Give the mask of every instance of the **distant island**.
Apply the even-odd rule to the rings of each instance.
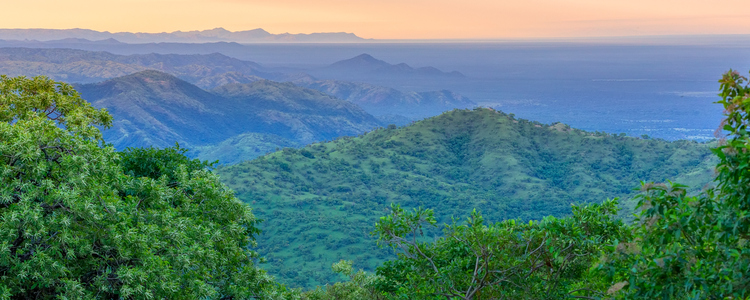
[[[161,42],[188,43],[230,42],[245,43],[282,42],[305,42],[309,43],[324,42],[328,43],[345,42],[359,42],[368,40],[357,36],[352,33],[341,32],[298,34],[283,33],[279,34],[272,34],[261,28],[243,31],[229,31],[223,28],[198,31],[182,31],[155,33],[110,32],[75,28],[77,29],[0,29],[0,40],[26,40],[51,41],[69,39],[83,39],[91,41],[108,40],[114,40],[125,43],[157,43]]]

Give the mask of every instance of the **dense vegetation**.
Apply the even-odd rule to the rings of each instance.
[[[330,285],[326,295],[330,299],[353,299],[369,290],[370,299],[720,299],[747,299],[750,295],[750,251],[747,247],[747,238],[750,234],[750,207],[748,203],[750,154],[747,150],[750,136],[746,129],[750,122],[750,86],[746,85],[747,78],[731,70],[721,78],[721,103],[725,109],[724,131],[729,134],[713,151],[718,157],[716,185],[690,197],[684,185],[642,183],[635,223],[628,225],[614,218],[617,203],[609,200],[600,205],[573,206],[573,216],[561,219],[550,217],[525,225],[514,220],[485,224],[482,215],[476,212],[462,225],[446,225],[443,236],[432,242],[421,239],[423,226],[436,224],[432,210],[416,209],[410,212],[393,205],[391,215],[380,218],[374,233],[379,236],[379,241],[400,249],[399,257],[378,267],[376,276],[357,273],[347,285]]]
[[[250,249],[258,232],[256,220],[248,206],[240,202],[206,167],[206,163],[186,159],[179,150],[133,149],[118,155],[112,147],[104,145],[100,132],[94,125],[108,127],[113,121],[105,110],[97,110],[78,96],[71,86],[41,77],[30,79],[1,76],[0,81],[0,299],[144,299],[148,298],[171,299],[244,298],[261,296],[268,291],[276,292],[274,281],[255,265],[257,254]]]
[[[239,198],[251,204],[259,218],[264,219],[260,251],[267,254],[269,271],[287,282],[309,287],[336,279],[328,265],[341,259],[353,259],[355,267],[370,270],[393,254],[376,248],[370,233],[373,225],[392,202],[411,208],[420,206],[435,209],[438,222],[451,223],[451,216],[466,216],[474,209],[481,211],[487,220],[496,222],[508,219],[537,220],[549,215],[561,217],[571,215],[570,203],[599,203],[607,198],[632,196],[639,180],[660,181],[673,179],[692,184],[699,190],[711,180],[714,161],[708,145],[687,141],[670,142],[580,131],[561,124],[546,125],[521,119],[490,109],[452,111],[403,128],[382,128],[356,138],[343,138],[327,143],[314,144],[301,149],[287,149],[255,160],[217,169],[222,181],[236,191]],[[624,217],[632,213],[633,202],[626,202]],[[439,230],[431,230],[430,236],[439,234]]]
[[[724,106],[726,119],[722,123],[722,128],[728,135],[713,152],[718,156],[716,187],[695,196],[687,195],[684,186],[673,184],[644,184],[639,199],[640,213],[633,229],[634,237],[611,246],[609,259],[599,267],[609,275],[609,281],[618,283],[612,287],[622,289],[618,296],[631,299],[661,298],[666,299],[747,299],[750,295],[750,249],[747,245],[750,234],[750,160],[750,133],[746,130],[750,123],[750,87],[745,83],[748,79],[731,70],[720,79],[722,99],[717,102]]]
[[[720,79],[725,137],[712,150],[719,162],[705,156],[706,145],[685,142],[673,143],[572,130],[561,124],[546,126],[489,110],[456,111],[404,128],[381,129],[361,137],[310,146],[299,150],[287,149],[253,162],[219,169],[224,173],[253,171],[258,181],[272,175],[274,180],[257,183],[281,197],[258,198],[257,206],[274,209],[266,222],[280,226],[279,220],[300,225],[293,233],[308,242],[297,248],[305,259],[321,244],[334,250],[326,228],[358,239],[356,222],[374,220],[369,229],[379,245],[396,253],[369,273],[353,268],[364,260],[335,262],[331,270],[349,279],[303,292],[278,284],[256,265],[260,255],[252,250],[259,232],[258,220],[210,170],[214,164],[189,158],[180,146],[165,149],[129,148],[120,153],[104,142],[98,127],[110,127],[113,117],[83,101],[71,86],[44,78],[0,78],[0,299],[442,299],[747,299],[750,295],[750,252],[746,241],[750,233],[750,132],[750,89],[747,78],[732,70]],[[619,180],[667,176],[699,183],[712,174],[702,171],[709,163],[716,163],[716,183],[692,190],[681,184],[644,182],[634,198],[636,213],[632,223],[623,220],[618,201],[585,198],[578,185],[605,193],[628,195]],[[532,204],[540,194],[550,206],[533,206],[537,211],[521,214],[513,209],[528,209],[520,196],[489,180],[488,174],[520,180],[539,192],[522,194]],[[427,174],[441,181],[429,199],[406,193],[402,183],[427,181]],[[370,193],[386,191],[386,186],[409,197],[393,198],[389,209],[359,190],[366,187]],[[596,176],[594,165],[619,173],[619,177]],[[286,250],[277,248],[267,254],[272,268],[284,262],[273,256]],[[322,279],[319,272],[302,263],[302,274]],[[364,252],[382,254],[386,252],[354,247],[349,257]],[[444,197],[454,196],[474,208],[470,211]],[[271,228],[272,239],[285,238],[283,229]],[[686,152],[701,157],[696,161],[678,161]],[[366,201],[384,211],[377,214],[359,203]],[[509,143],[516,142],[516,148],[503,147],[490,136]],[[287,217],[290,206],[298,208],[293,220]],[[390,165],[376,162],[384,155],[390,159]],[[542,140],[553,148],[533,146]],[[438,169],[438,164],[449,166],[454,172]],[[328,181],[316,183],[313,173]],[[553,190],[560,198],[545,194],[545,190]],[[437,223],[447,221],[439,234]],[[418,151],[416,145],[423,145],[428,153]],[[480,193],[485,201],[468,193]],[[327,172],[342,173],[326,178]],[[286,244],[299,242],[287,237]],[[579,202],[570,206],[560,201]]]

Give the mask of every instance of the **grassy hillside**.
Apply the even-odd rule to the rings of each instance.
[[[346,135],[356,135],[379,126],[379,121],[352,103],[334,98],[318,91],[298,87],[291,84],[261,80],[246,84],[232,84],[223,86],[209,92],[166,73],[149,70],[95,84],[77,86],[83,97],[97,107],[107,108],[116,119],[113,128],[103,132],[105,139],[119,149],[132,146],[141,147],[153,146],[166,148],[178,142],[197,149],[204,158],[218,159],[223,163],[254,158],[280,147],[296,146]],[[221,150],[229,145],[234,149],[230,151]],[[239,136],[252,133],[256,135]]]
[[[547,215],[563,216],[569,214],[571,203],[601,202],[607,198],[631,196],[641,180],[662,181],[670,179],[700,187],[711,181],[713,161],[708,146],[690,141],[670,142],[587,132],[570,128],[563,124],[545,125],[520,119],[491,109],[456,110],[401,128],[382,128],[355,138],[341,138],[331,142],[314,144],[298,150],[288,148],[250,161],[216,169],[223,181],[236,191],[239,198],[251,204],[259,217],[265,220],[261,225],[260,249],[269,259],[266,268],[286,282],[306,286],[325,283],[335,278],[329,266],[340,259],[353,259],[356,267],[370,269],[389,255],[387,251],[378,249],[369,234],[378,218],[384,215],[389,204],[396,203],[409,207],[435,208],[439,222],[451,222],[451,216],[467,216],[475,207],[491,222],[510,218],[539,219]]]

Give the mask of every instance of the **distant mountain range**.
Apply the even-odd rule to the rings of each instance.
[[[169,74],[152,70],[148,70],[98,83],[80,85],[76,87],[84,98],[97,107],[108,109],[115,119],[113,128],[103,131],[105,139],[117,148],[154,146],[159,147],[173,146],[176,141],[199,151],[198,156],[205,159],[219,159],[223,164],[253,158],[281,147],[298,146],[344,136],[354,136],[383,125],[378,120],[351,102],[337,99],[318,91],[302,88],[289,83],[281,83],[265,80],[260,80],[245,84],[235,83],[222,86],[209,92]],[[217,151],[211,146],[224,146],[229,145],[242,145],[232,153]]]
[[[5,74],[11,76],[23,75],[27,76],[44,75],[56,80],[78,83],[91,83],[122,76],[149,69],[157,70],[169,73],[191,82],[196,83],[203,81],[204,85],[210,86],[222,82],[222,79],[214,76],[228,73],[249,76],[270,77],[270,73],[257,63],[235,59],[221,54],[194,55],[158,54],[117,55],[106,52],[100,52],[66,49],[14,48],[0,48],[0,74]]]
[[[304,73],[286,75],[252,62],[235,59],[218,53],[202,55],[152,54],[117,55],[106,52],[67,49],[31,48],[0,48],[0,73],[12,76],[24,75],[28,76],[45,75],[57,80],[75,83],[94,83],[147,70],[156,70],[171,74],[200,88],[206,90],[233,83],[246,84],[265,79],[289,81],[299,86],[320,91],[332,96],[355,103],[369,113],[375,115],[385,123],[403,125],[413,120],[436,115],[449,109],[472,107],[476,104],[467,98],[447,90],[422,92],[402,91],[387,87],[372,84],[339,80],[321,80]],[[333,65],[344,66],[349,65],[348,70],[353,72],[360,68],[364,72],[381,70],[373,65],[386,69],[392,65],[376,59],[360,56],[361,61],[370,62],[358,66],[356,60],[349,63],[338,63]],[[404,73],[401,75],[423,78],[419,73]],[[450,75],[434,72],[440,79]]]
[[[232,32],[220,27],[209,30],[164,32],[160,33],[104,32],[86,29],[0,29],[0,40],[26,40],[49,41],[72,39],[82,39],[90,41],[97,41],[104,40],[108,43],[118,42],[129,43],[158,43],[162,42],[185,43],[235,42],[240,43],[277,42],[360,42],[367,40],[350,33],[340,32],[328,33],[294,34],[287,33],[279,34],[272,34],[260,28],[251,30]]]

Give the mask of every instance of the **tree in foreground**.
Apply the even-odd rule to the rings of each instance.
[[[732,70],[721,78],[720,94],[726,117],[720,132],[728,134],[713,151],[719,157],[715,186],[696,196],[689,196],[684,185],[642,183],[642,193],[636,197],[640,211],[632,225],[623,224],[615,218],[616,208],[611,201],[585,207],[574,207],[573,216],[561,219],[546,218],[539,222],[524,224],[512,220],[486,224],[480,214],[474,213],[464,225],[446,226],[444,237],[428,243],[422,235],[422,226],[435,224],[431,210],[416,209],[410,212],[394,206],[391,215],[382,218],[375,228],[380,241],[402,251],[398,257],[378,268],[379,277],[374,284],[386,296],[399,299],[662,299],[748,299],[750,295],[750,132],[750,87],[746,84],[747,78]]]
[[[387,298],[375,288],[374,282],[377,280],[377,277],[362,270],[355,272],[352,266],[353,262],[343,260],[332,265],[333,271],[339,274],[347,276],[349,280],[345,282],[339,282],[321,287],[320,286],[313,290],[308,291],[301,295],[301,299],[306,300],[380,300]]]
[[[750,123],[750,88],[744,83],[748,79],[731,70],[719,80],[722,100],[717,101],[725,107],[725,118],[720,129],[728,135],[713,152],[721,159],[716,168],[717,173],[716,186],[697,196],[688,196],[684,186],[676,184],[644,184],[638,204],[642,211],[636,221],[634,239],[616,244],[610,250],[614,253],[599,267],[615,283],[608,292],[618,298],[633,299],[747,299],[750,295],[750,182],[750,134],[747,129]]]
[[[380,277],[375,285],[389,297],[400,299],[553,299],[576,298],[593,299],[602,295],[601,290],[606,289],[607,283],[590,271],[590,267],[599,260],[605,245],[629,236],[630,232],[625,224],[617,218],[617,200],[610,200],[603,203],[586,206],[573,206],[573,216],[564,218],[547,217],[540,221],[525,223],[514,220],[492,223],[487,223],[477,211],[462,225],[455,224],[446,226],[443,237],[431,242],[426,241],[422,235],[424,225],[435,225],[432,211],[421,209],[410,211],[392,205],[392,213],[379,221],[375,231],[380,241],[399,250],[398,259],[387,262],[376,271]]]
[[[106,111],[94,109],[68,85],[40,77],[30,78],[1,76],[0,81],[0,299],[243,299],[257,297],[272,298],[276,286],[268,276],[253,264],[257,254],[250,250],[257,232],[256,221],[249,207],[237,200],[231,191],[199,162],[191,161],[172,152],[181,150],[132,149],[120,155],[111,147],[105,145],[96,126],[108,127],[113,120]],[[147,166],[149,162],[170,167],[142,170],[132,166]]]

